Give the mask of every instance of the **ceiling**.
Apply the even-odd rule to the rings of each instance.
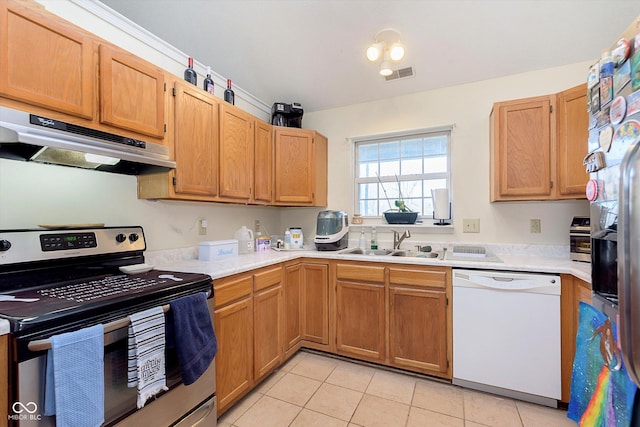
[[[275,102],[300,102],[306,112],[321,110],[562,65],[597,59],[603,49],[612,44],[640,12],[640,2],[636,0],[102,0],[102,2],[204,64],[269,105]],[[398,30],[406,47],[406,56],[399,67],[413,66],[415,76],[387,82],[377,74],[377,66],[366,61],[364,50],[378,32],[387,28]]]

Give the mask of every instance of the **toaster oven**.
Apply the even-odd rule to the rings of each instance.
[[[575,216],[572,221],[569,234],[570,240],[570,259],[575,261],[590,262],[591,260],[591,247],[590,224],[590,217],[581,217]]]

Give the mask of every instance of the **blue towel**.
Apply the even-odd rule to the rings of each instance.
[[[103,325],[96,325],[78,331],[51,336],[51,348],[48,353],[47,358],[45,394],[45,415],[56,415],[56,427],[98,427],[104,422],[104,333]]]
[[[179,363],[182,371],[182,380],[185,385],[189,385],[195,382],[210,365],[217,351],[217,342],[207,304],[205,293],[198,293],[175,300],[170,303],[170,310],[173,323],[175,345]]]

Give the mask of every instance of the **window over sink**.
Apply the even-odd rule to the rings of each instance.
[[[420,218],[433,218],[433,205],[431,189],[449,188],[449,200],[452,200],[450,180],[451,136],[452,126],[442,127],[352,138],[355,145],[355,163],[354,167],[355,187],[355,211],[365,217],[381,217],[385,211],[397,209],[403,204],[413,212],[418,212]]]

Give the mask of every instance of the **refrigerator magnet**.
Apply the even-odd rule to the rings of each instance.
[[[596,180],[595,179],[591,179],[587,182],[586,189],[586,196],[589,201],[592,202],[596,200],[598,195],[598,184]]]
[[[604,126],[609,124],[609,107],[606,107],[596,114],[596,125],[598,128],[602,128]]]
[[[621,123],[625,116],[626,110],[626,100],[624,96],[618,96],[612,101],[610,109],[610,122],[613,124],[617,124]]]
[[[608,103],[612,101],[613,97],[613,80],[612,76],[608,76],[601,79],[600,90],[600,102],[601,106],[607,105]]]
[[[614,73],[613,78],[613,82],[614,90],[616,94],[620,92],[631,80],[630,69],[630,63],[631,62],[627,61],[619,67]]]
[[[593,88],[591,91],[591,112],[594,113],[599,111],[600,109],[600,93],[599,88]]]
[[[632,115],[640,111],[640,91],[636,91],[627,96],[627,115]]]
[[[633,120],[628,120],[619,126],[615,133],[613,137],[613,142],[617,145],[621,144],[627,146],[636,143],[640,138],[640,122]]]
[[[589,68],[589,69],[587,81],[588,85],[588,88],[592,88],[597,85],[600,79],[600,71],[599,62],[594,64]]]
[[[635,91],[640,89],[640,51],[636,52],[631,59],[631,72],[632,90]]]
[[[616,67],[620,66],[620,65],[626,61],[629,55],[630,49],[630,44],[628,40],[622,37],[617,43],[616,47],[611,51],[612,59]]]
[[[614,134],[614,131],[612,126],[607,126],[607,127],[601,130],[599,136],[599,144],[602,149],[606,152],[608,152],[611,146],[613,134]]]

